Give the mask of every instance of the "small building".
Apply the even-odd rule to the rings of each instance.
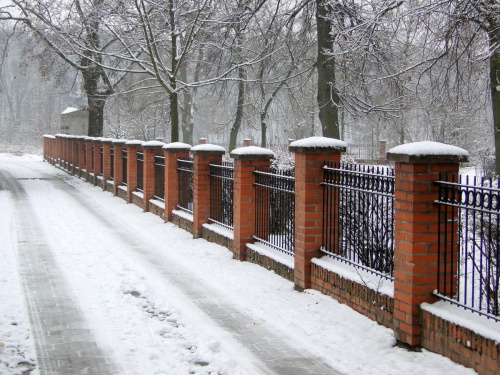
[[[61,134],[78,135],[88,135],[89,121],[89,111],[86,109],[80,109],[72,107],[67,107],[61,114],[61,127],[60,132]]]

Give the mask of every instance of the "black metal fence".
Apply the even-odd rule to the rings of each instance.
[[[81,169],[87,169],[86,165],[87,163],[87,152],[86,142],[83,142],[83,162],[81,166]]]
[[[343,163],[329,163],[324,166],[323,199],[324,212],[323,219],[322,252],[335,258],[389,279],[393,279],[394,261],[394,172],[393,168]]]
[[[254,236],[256,240],[290,255],[294,255],[295,212],[295,179],[294,170],[279,170],[272,168],[263,168],[255,171],[256,217],[256,232]]]
[[[177,169],[178,173],[178,178],[179,196],[178,203],[177,207],[182,210],[193,214],[193,170],[194,164],[192,160],[187,160],[177,159],[178,167]]]
[[[110,150],[110,164],[111,162],[110,169],[110,174],[109,178],[110,180],[114,180],[114,147],[111,147]]]
[[[137,152],[137,170],[136,168],[137,174],[137,183],[136,190],[143,192],[143,180],[144,160],[144,153],[142,152]]]
[[[439,184],[439,197],[438,201],[440,217],[439,228],[439,274],[437,290],[437,295],[443,299],[500,322],[500,217],[500,197],[499,180],[489,180],[482,178],[463,176],[459,176],[458,182],[456,176],[441,174]]]
[[[234,166],[232,162],[221,162],[219,163],[211,162],[210,167],[210,215],[209,220],[228,229],[233,229],[233,216]]]
[[[155,199],[164,200],[164,194],[165,172],[165,157],[163,156],[156,155],[154,158],[155,181],[154,194]]]
[[[128,179],[127,172],[127,149],[122,149],[122,156],[121,154],[122,160],[122,180],[121,184],[126,186],[127,184]]]

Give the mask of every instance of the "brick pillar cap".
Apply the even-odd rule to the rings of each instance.
[[[115,140],[112,138],[104,138],[100,141],[103,143],[111,143]]]
[[[405,163],[423,163],[428,164],[451,163],[467,162],[469,159],[469,153],[465,150],[459,147],[437,142],[425,141],[421,142],[410,143],[398,146],[391,149],[387,152],[387,156],[390,161]]]
[[[130,140],[125,143],[128,146],[142,146],[144,142],[140,140]]]
[[[211,144],[200,144],[196,146],[195,146],[190,149],[190,152],[196,155],[221,155],[225,154],[225,150],[223,147]]]
[[[84,140],[87,141],[94,141],[95,138],[93,137],[85,137]]]
[[[143,148],[152,149],[161,149],[164,145],[164,143],[159,141],[153,140],[151,141],[145,142],[142,144]]]
[[[42,136],[45,138],[52,139],[54,139],[57,137],[47,134],[46,134]]]
[[[84,139],[88,137],[87,136],[81,135],[80,136],[76,136],[76,138],[79,140],[83,140],[81,141],[86,140]]]
[[[338,153],[345,152],[347,147],[346,143],[340,140],[332,138],[322,137],[310,137],[295,141],[290,144],[289,149],[291,152],[300,153],[314,153],[319,154],[334,153]]]
[[[241,147],[233,150],[230,154],[231,158],[238,160],[269,160],[275,158],[275,153],[271,150],[255,146],[247,146],[245,147]]]
[[[188,151],[193,147],[190,145],[185,143],[179,142],[171,142],[173,143],[164,144],[162,148],[168,152],[177,152]]]
[[[54,135],[56,136],[54,137],[60,137],[64,136],[64,134],[59,133]]]

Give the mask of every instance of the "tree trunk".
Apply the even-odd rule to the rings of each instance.
[[[490,90],[492,106],[493,124],[495,147],[495,157],[496,175],[500,177],[500,52],[498,49],[493,53],[491,55],[489,60],[490,70],[489,72],[490,76]],[[495,48],[500,42],[500,33],[496,24],[492,26],[492,30],[489,34],[489,40],[490,48]]]
[[[104,110],[106,97],[101,96],[88,94],[87,96],[89,113],[89,119],[88,136],[93,137],[103,137]]]
[[[194,127],[193,112],[193,96],[190,88],[186,87],[183,91],[183,107],[181,112],[181,116],[182,120],[181,126],[183,138],[183,142],[188,144],[193,145],[193,131]],[[180,69],[181,79],[182,81],[187,82],[187,64],[184,64]]]
[[[340,139],[338,112],[339,96],[335,89],[335,59],[326,55],[325,52],[332,49],[334,41],[331,32],[331,25],[327,18],[327,0],[316,0],[317,9],[316,10],[317,33],[318,53],[317,60],[318,82],[317,100],[319,108],[319,118],[321,123],[323,136]]]
[[[243,117],[244,104],[245,96],[245,83],[246,75],[245,68],[240,66],[238,70],[238,76],[239,80],[238,87],[238,94],[236,115],[235,120],[231,129],[230,136],[229,152],[236,148],[236,144],[237,138],[241,125]]]
[[[175,80],[171,81],[171,86],[174,91],[170,95],[170,111],[171,133],[171,137],[170,142],[179,142],[179,124],[178,101],[178,95],[176,90],[175,92]]]

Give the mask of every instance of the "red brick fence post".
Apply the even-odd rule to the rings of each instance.
[[[254,241],[253,236],[256,231],[255,212],[256,208],[255,193],[255,175],[254,171],[258,168],[266,167],[270,167],[270,160],[274,158],[274,153],[270,150],[254,146],[248,146],[233,150],[230,155],[234,160],[234,175],[233,216],[233,232],[234,236],[233,245],[233,258],[240,260],[246,260],[246,244]]]
[[[394,311],[394,330],[396,339],[400,342],[412,346],[420,345],[421,322],[420,305],[424,302],[432,303],[438,300],[432,293],[437,288],[438,272],[438,239],[439,214],[438,205],[434,203],[439,197],[438,185],[434,183],[439,180],[440,172],[451,174],[458,174],[459,162],[467,161],[468,153],[460,148],[433,142],[419,142],[398,146],[388,151],[388,159],[395,162],[395,220]]]
[[[191,148],[190,153],[194,155],[193,174],[193,238],[202,238],[202,228],[203,224],[207,223],[210,215],[210,169],[209,165],[211,161],[218,162],[222,161],[222,155],[226,152],[223,147],[210,144],[200,144]]]
[[[323,212],[323,190],[321,184],[324,178],[323,167],[326,161],[340,162],[341,152],[346,152],[346,144],[340,140],[321,137],[311,137],[292,142],[289,148],[295,155],[295,255],[294,260],[295,264],[294,271],[295,288],[300,291],[311,287],[311,259],[320,255],[319,251],[322,244]]]
[[[165,210],[164,217],[165,221],[172,221],[172,211],[177,208],[179,197],[177,162],[178,158],[185,160],[189,158],[189,151],[192,146],[188,144],[177,142],[172,143],[166,144],[163,147],[165,159],[165,190],[164,194],[165,206]]]

